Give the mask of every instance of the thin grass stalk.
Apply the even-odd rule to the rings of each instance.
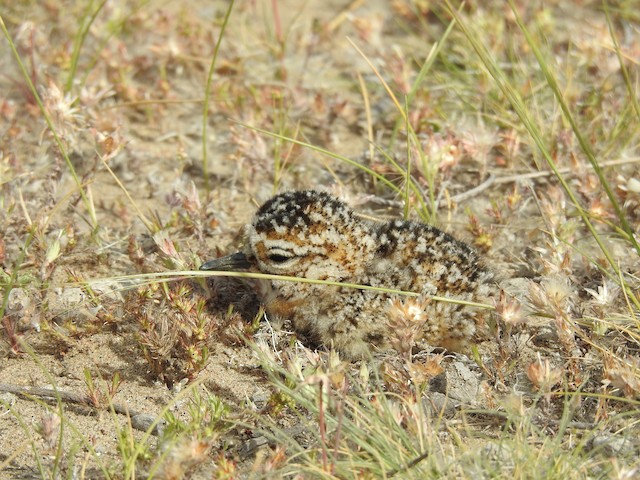
[[[357,413],[362,422],[366,422],[366,426],[360,425],[353,421],[347,422],[346,429],[349,433],[348,437],[363,451],[372,456],[376,461],[381,474],[387,476],[393,471],[399,469],[417,455],[414,443],[416,439],[409,436],[404,428],[395,421],[393,413],[389,407],[389,399],[386,393],[379,392],[377,397],[381,411],[377,411],[370,406],[365,404],[366,399],[360,398],[354,399],[350,397],[347,401],[353,418]],[[393,451],[396,455],[390,456]]]
[[[289,149],[286,155],[283,154],[285,140],[279,140],[275,142],[273,154],[274,162],[273,187],[271,192],[275,195],[277,193],[283,174],[284,169],[292,152],[294,145],[288,142]],[[286,113],[284,110],[284,106],[283,97],[280,95],[273,95],[273,101],[278,103],[274,107],[274,111],[278,113],[274,115],[274,125],[274,129],[278,130],[280,135],[284,137]],[[301,125],[298,123],[295,128],[294,137],[297,137]]]
[[[182,401],[193,391],[200,387],[204,380],[204,378],[197,378],[188,385],[188,387],[176,394],[162,409],[137,443],[137,446],[133,453],[133,464],[134,470],[136,461],[143,452],[144,446],[149,444],[150,440],[158,426],[163,422],[165,417],[175,405]],[[160,457],[156,465],[156,469],[158,467],[170,452],[170,449],[166,449]],[[149,478],[154,478],[151,474]],[[133,480],[138,477],[132,477]]]
[[[207,144],[208,116],[211,91],[212,79],[218,54],[223,36],[227,26],[235,1],[236,0],[230,0],[229,5],[222,24],[220,32],[214,50],[213,56],[209,67],[205,89],[202,125],[202,159],[203,173],[206,192],[210,191],[207,151]]]
[[[407,104],[411,105],[424,80],[444,46],[456,23],[454,18],[449,24],[440,39],[433,44],[427,56],[427,57],[419,71],[407,96]],[[390,149],[394,142],[403,119],[398,119],[391,135]],[[427,27],[421,15],[418,15],[420,22],[423,27]]]
[[[409,219],[410,204],[409,195],[412,176],[411,175],[411,142],[407,140],[406,145],[406,149],[407,161],[405,177],[404,205],[404,219],[407,220]],[[409,121],[409,105],[407,96],[405,96],[405,126],[408,133],[410,128]]]
[[[636,407],[640,407],[640,400],[636,400],[631,398],[607,393],[588,392],[580,391],[581,392],[563,390],[559,391],[550,392],[551,396],[562,397],[566,396],[568,397],[575,396],[583,398],[591,398],[599,400],[607,400],[624,403]],[[622,412],[615,414],[619,417],[633,416],[638,414],[638,409]],[[612,415],[611,420],[615,419]]]
[[[147,219],[131,196],[128,191],[124,185],[110,167],[104,157],[100,156],[100,159],[105,167],[131,204],[136,212],[139,218],[142,222],[147,230],[152,234],[156,233],[158,230],[151,221]]]
[[[15,459],[21,455],[31,446],[32,450],[35,446],[35,442],[30,438],[28,438],[19,445],[15,446],[11,452],[7,454],[0,465],[0,473],[11,466]],[[13,409],[12,405],[4,400],[0,399],[0,406],[6,409],[6,412],[11,412],[22,428],[27,434],[26,426],[21,418],[17,417],[17,413]],[[44,478],[44,472],[40,471],[40,475]],[[34,449],[34,453],[38,451]]]
[[[325,410],[323,398],[324,392],[324,380],[320,380],[318,384],[318,425],[320,434],[321,452],[322,465],[323,471],[330,473],[328,467],[327,441],[326,438]],[[327,391],[330,387],[328,385]]]
[[[59,439],[58,450],[62,449],[63,430],[65,424],[83,444],[83,445],[96,461],[105,478],[111,478],[107,468],[101,460],[100,457],[91,443],[69,420],[68,424],[64,423],[67,419],[64,413],[63,402],[57,387],[55,380],[50,372],[44,365],[33,349],[25,342],[21,342],[21,346],[28,354],[43,373],[51,387],[55,391],[56,409],[60,419],[60,435]],[[40,405],[47,405],[41,400],[35,399]]]
[[[415,97],[423,82],[445,44],[456,23],[454,18],[447,27],[439,40],[434,43],[427,56],[407,96],[407,103],[411,105]],[[419,18],[422,23],[423,20],[421,14]]]
[[[604,10],[610,34],[618,60],[621,71],[627,91],[638,121],[640,121],[640,108],[636,94],[633,87],[633,82],[632,82],[621,51],[611,20],[607,2],[603,2],[604,6]]]
[[[118,276],[92,280],[85,283],[92,283],[136,281],[122,290],[125,290],[145,284],[137,281],[149,279],[153,282],[165,284],[171,281],[182,280],[186,278],[218,276],[240,278],[272,280],[332,286],[352,288],[363,290],[367,290],[390,294],[408,296],[420,296],[419,293],[374,286],[332,281],[311,279],[303,277],[284,276],[249,272],[217,271],[174,271]],[[427,296],[431,300],[468,306],[482,309],[495,310],[494,306],[486,304],[443,297],[435,296]],[[77,282],[73,282],[64,285],[74,286],[81,285]]]
[[[75,77],[79,60],[80,53],[90,29],[95,20],[107,1],[108,0],[102,0],[102,1],[94,12],[90,16],[89,13],[93,5],[93,1],[90,1],[80,22],[80,27],[75,37],[73,49],[71,57],[71,63],[67,80],[65,87],[65,93],[69,93],[71,91]]]
[[[360,88],[362,95],[364,110],[366,119],[367,137],[368,141],[369,159],[373,163],[375,150],[374,141],[373,124],[369,96],[367,88],[363,78],[360,72],[357,72],[357,76]]]
[[[30,444],[38,471],[43,479],[47,477],[44,467],[42,463],[41,456],[36,445],[36,440],[32,439],[30,425],[27,424],[17,411],[16,413],[14,406],[2,399],[0,399],[0,405],[3,405],[12,415],[26,435],[28,439],[26,441]],[[0,472],[2,472],[7,464],[11,461],[13,455],[20,453],[16,451],[9,455],[0,466]]]
[[[392,90],[379,71],[357,45],[351,39],[347,37],[347,39],[352,46],[362,57],[380,81],[388,95],[396,107],[407,127],[407,143],[413,143],[424,160],[424,154],[420,146],[420,142],[414,129],[408,119],[408,112],[400,104]],[[429,208],[427,209],[427,220],[430,221],[435,217],[435,206],[434,179],[428,170],[426,176],[429,189]],[[410,180],[411,188],[419,198],[422,192],[411,177]],[[399,173],[405,175],[405,169],[399,169]]]
[[[7,283],[3,287],[3,294],[2,303],[0,306],[0,319],[4,318],[4,314],[8,303],[10,293],[17,281],[21,265],[23,264],[27,254],[27,250],[33,241],[35,236],[35,226],[31,226],[23,248],[21,250],[18,258],[11,270],[11,274]]]
[[[637,139],[635,134],[640,130],[640,123],[637,121],[633,105],[628,103],[622,107],[619,114],[615,120],[615,123],[608,132],[608,144],[601,149],[600,156],[603,158],[609,158],[617,154],[624,149],[636,150]],[[601,161],[599,166],[604,167],[612,161]],[[633,161],[633,156],[628,160]]]
[[[342,389],[336,401],[339,402],[336,411],[338,416],[336,429],[335,431],[333,445],[332,465],[335,465],[337,463],[339,455],[339,448],[343,424],[345,415],[344,414],[345,397],[347,396],[348,383],[346,380],[343,385]]]
[[[248,125],[241,122],[235,122],[239,125],[257,132],[298,145],[308,148],[319,153],[330,157],[352,166],[362,171],[383,183],[398,195],[403,195],[403,189],[398,187],[392,182],[382,175],[356,161],[317,146],[289,137],[278,134],[273,132]],[[421,191],[412,180],[410,184],[412,190],[417,196],[422,206],[427,209],[422,198]],[[404,176],[406,171],[393,160],[392,165]],[[390,159],[391,157],[383,151],[385,158]]]
[[[289,461],[298,460],[305,471],[323,476],[329,474],[342,478],[355,470],[363,469],[386,477],[392,465],[395,470],[401,469],[418,455],[412,439],[407,433],[395,420],[389,407],[387,395],[381,392],[378,399],[380,403],[379,409],[373,409],[365,398],[345,395],[346,413],[342,412],[337,420],[333,415],[326,415],[327,411],[309,384],[305,384],[305,380],[273,363],[267,356],[254,346],[254,350],[258,355],[271,383],[279,391],[294,399],[296,405],[310,412],[319,420],[324,413],[324,425],[334,429],[340,427],[344,437],[352,441],[356,448],[345,446],[346,450],[340,451],[341,455],[348,458],[336,460],[332,466],[334,470],[329,472],[318,464],[309,450],[304,449],[293,439],[285,436],[281,439],[278,435],[279,428],[275,427],[273,432],[267,430],[262,433],[277,442],[284,443],[298,452],[289,457]],[[315,439],[319,446],[318,450],[312,450],[321,455],[323,444],[322,431],[315,427]],[[392,452],[402,453],[401,458],[388,456]],[[301,420],[305,420],[304,414],[300,413]]]
[[[414,182],[410,182],[409,184],[413,193],[414,193],[419,204],[419,208],[415,208],[423,219],[428,221],[430,217],[430,213],[423,194],[421,189],[417,187],[417,186]],[[387,162],[394,167],[397,171],[402,173],[403,176],[405,176],[405,169],[400,166],[389,153],[385,151],[382,147],[376,145],[376,148],[380,154],[384,157]],[[402,194],[400,189],[397,189],[398,194]]]
[[[94,50],[98,53],[88,62],[83,75],[79,83],[79,87],[83,87],[86,83],[93,68],[100,59],[101,58],[100,54],[113,36],[121,31],[126,20],[137,12],[145,7],[152,0],[146,0],[139,3],[136,7],[131,10],[127,16],[118,20],[109,33],[98,45],[98,47]],[[110,108],[114,108],[117,106],[109,107]]]
[[[381,411],[372,408],[366,399],[361,396],[353,397],[348,395],[344,397],[346,409],[349,413],[340,412],[340,418],[336,419],[332,417],[328,418],[333,426],[341,425],[341,430],[345,431],[344,436],[356,444],[362,452],[367,452],[375,461],[383,474],[386,470],[385,465],[391,461],[397,465],[401,461],[383,457],[382,453],[392,450],[392,445],[396,445],[394,451],[404,451],[405,447],[411,445],[412,441],[406,433],[395,421],[392,413],[388,407],[388,398],[383,392],[378,398]],[[302,392],[299,388],[292,389],[288,387],[276,377],[276,381],[286,389],[289,395],[299,402]],[[318,412],[318,406],[312,402],[306,402],[306,408],[313,412]],[[287,372],[280,372],[295,384],[301,381]],[[363,467],[370,470],[373,465],[368,460]],[[336,462],[338,470],[343,462]],[[350,451],[346,451],[343,455],[347,455]]]
[[[294,144],[308,148],[319,153],[356,167],[369,175],[379,180],[395,192],[401,195],[401,190],[384,176],[353,160],[317,146],[289,137],[283,136],[279,134],[262,129],[238,122],[237,123],[241,126],[271,137],[281,139]]]

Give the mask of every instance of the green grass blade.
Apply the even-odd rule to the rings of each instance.
[[[202,125],[202,161],[204,181],[207,192],[210,191],[207,150],[207,139],[209,104],[210,100],[212,79],[222,39],[228,23],[234,4],[235,0],[231,0],[224,18],[221,28],[214,50],[213,56],[209,67],[205,89]]]
[[[80,22],[80,27],[74,39],[74,45],[71,57],[71,64],[65,88],[65,93],[69,93],[72,89],[77,69],[80,53],[90,29],[95,20],[107,1],[108,0],[102,0],[102,1],[93,13],[94,14],[88,15],[93,5],[93,1],[88,4],[84,15]]]
[[[85,283],[108,283],[129,282],[129,286],[122,289],[138,286],[144,284],[140,280],[150,280],[146,283],[159,282],[168,282],[188,278],[218,276],[226,277],[245,278],[303,283],[358,289],[403,296],[420,296],[419,293],[382,287],[334,281],[312,279],[303,277],[287,276],[249,272],[223,271],[194,271],[187,270],[183,271],[173,271],[130,275],[116,276],[88,281]],[[458,304],[478,308],[494,310],[494,306],[486,304],[431,295],[427,297],[435,301]],[[77,282],[67,284],[77,286]]]
[[[636,114],[637,120],[640,121],[640,108],[636,94],[633,87],[633,83],[631,79],[622,54],[618,41],[617,36],[612,24],[608,8],[606,2],[604,4],[604,10],[610,34],[619,63],[624,82],[628,92],[629,98]]]

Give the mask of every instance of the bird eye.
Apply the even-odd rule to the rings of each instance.
[[[283,263],[289,260],[290,260],[291,257],[286,256],[279,254],[271,254],[267,256],[269,260],[275,263]]]

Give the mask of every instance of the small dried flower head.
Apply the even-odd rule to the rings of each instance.
[[[405,323],[409,326],[413,325],[419,328],[426,322],[427,318],[425,311],[426,306],[429,302],[428,298],[411,297],[405,300],[399,299],[393,299],[389,300],[390,305],[389,312],[392,321]]]
[[[483,165],[487,163],[487,158],[489,154],[500,140],[497,129],[485,125],[484,122],[479,122],[464,131],[461,142],[463,150],[467,157],[472,158]]]
[[[163,60],[166,62],[171,61],[178,58],[183,54],[181,46],[174,37],[169,37],[163,41],[159,44],[150,46],[149,49],[151,52],[155,53],[158,58]]]
[[[430,355],[424,362],[416,362],[408,363],[406,366],[412,381],[413,385],[426,385],[431,380],[445,371],[442,363],[444,359],[444,354],[442,353]]]
[[[504,290],[501,290],[499,298],[496,304],[496,310],[506,325],[515,326],[523,322],[525,318],[522,312],[522,304],[514,299],[508,299]]]
[[[601,382],[606,386],[610,385],[619,390],[627,397],[636,398],[640,395],[640,359],[634,357],[630,357],[625,360],[609,356],[604,359],[604,380]]]
[[[413,346],[428,318],[425,310],[429,300],[428,298],[413,297],[403,300],[398,298],[389,300],[388,315],[388,324],[391,334],[391,343],[392,347],[401,353],[409,354]]]
[[[462,158],[462,152],[459,146],[459,141],[450,134],[435,134],[429,137],[429,141],[424,147],[425,154],[430,158],[440,171],[446,172],[450,170],[458,164]],[[419,168],[423,167],[421,164]]]
[[[153,236],[154,241],[163,254],[169,257],[177,257],[178,253],[173,242],[169,237],[166,231],[161,230]]]
[[[422,327],[428,319],[425,310],[430,299],[413,297],[404,300],[398,299],[390,299],[388,311],[389,319],[389,325],[393,328],[399,328],[405,330],[413,330],[417,333]]]
[[[626,179],[623,175],[618,175],[616,179],[617,183],[617,188],[622,191],[634,194],[640,194],[640,180],[633,177]]]
[[[303,383],[310,385],[322,385],[327,392],[328,392],[330,388],[339,389],[344,387],[346,379],[346,372],[349,365],[342,360],[341,360],[338,353],[334,351],[330,351],[327,362],[323,364],[317,363],[315,374],[308,376]]]
[[[566,277],[558,275],[545,279],[541,285],[542,292],[538,296],[542,305],[554,307],[554,309],[559,309],[564,310],[573,295],[573,291]]]
[[[381,39],[384,31],[385,21],[384,17],[380,14],[375,14],[364,17],[356,16],[349,16],[352,24],[361,39],[367,42],[368,45],[380,45],[382,41]]]
[[[49,450],[54,449],[58,440],[59,431],[60,423],[60,419],[58,415],[53,413],[49,413],[43,417],[40,425],[38,429],[40,434],[46,445]]]
[[[210,448],[210,444],[204,442],[196,439],[187,439],[174,446],[168,455],[161,469],[161,473],[160,477],[169,480],[184,478],[187,471],[194,466],[199,464],[207,459]]]
[[[594,298],[595,303],[600,305],[605,306],[612,304],[620,291],[620,287],[612,282],[607,280],[603,280],[603,284],[597,287],[597,291],[592,289],[587,288],[583,289]]]
[[[48,35],[44,32],[43,25],[40,25],[32,21],[25,21],[19,25],[15,35],[14,34],[14,39],[17,49],[22,52],[29,52],[41,49],[45,47],[49,44]]]
[[[604,201],[600,198],[595,198],[590,202],[589,209],[589,213],[595,218],[599,218],[604,219],[613,217],[612,208],[611,203]]]
[[[562,378],[562,372],[560,369],[552,367],[548,359],[542,360],[538,353],[538,360],[527,367],[527,376],[537,389],[543,392],[548,393],[550,389],[560,382]]]
[[[594,174],[585,173],[576,177],[576,181],[578,190],[585,196],[590,196],[594,195],[598,196],[602,194],[601,189],[601,184],[597,176]]]
[[[110,86],[94,85],[85,85],[80,91],[79,99],[86,108],[90,109],[99,105],[104,100],[115,95],[115,91]]]
[[[173,241],[171,239],[165,230],[161,230],[154,234],[153,239],[160,251],[166,259],[170,261],[175,268],[182,269],[185,267],[185,263],[178,252]]]
[[[77,142],[77,132],[85,128],[86,124],[85,117],[77,106],[77,98],[67,94],[63,94],[59,87],[53,81],[49,81],[48,86],[42,95],[44,105],[52,120],[55,128],[60,137],[69,142],[70,146],[74,147]]]
[[[185,209],[190,213],[196,213],[200,210],[202,206],[199,198],[197,189],[194,182],[191,181],[188,188],[188,191],[183,201],[183,205]]]
[[[125,147],[126,143],[121,134],[116,130],[109,132],[103,132],[91,127],[88,132],[91,134],[101,156],[103,161],[107,162],[116,156]]]
[[[551,187],[546,190],[546,195],[541,198],[540,202],[541,210],[543,215],[554,229],[555,230],[561,227],[566,221],[566,198],[564,192],[558,187]]]
[[[269,455],[264,462],[261,469],[262,473],[272,472],[278,469],[281,465],[285,463],[287,457],[285,448],[279,445],[272,451],[270,451]]]

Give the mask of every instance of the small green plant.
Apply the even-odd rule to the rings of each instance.
[[[187,472],[206,460],[213,449],[218,449],[217,474],[232,475],[235,470],[233,462],[225,457],[221,437],[234,425],[228,421],[229,410],[221,399],[205,390],[201,392],[199,388],[194,388],[186,406],[186,415],[183,419],[179,418],[168,409],[164,415],[165,423],[162,434],[159,440],[159,448],[161,455],[150,473],[152,477],[157,473],[162,478],[182,478]]]

